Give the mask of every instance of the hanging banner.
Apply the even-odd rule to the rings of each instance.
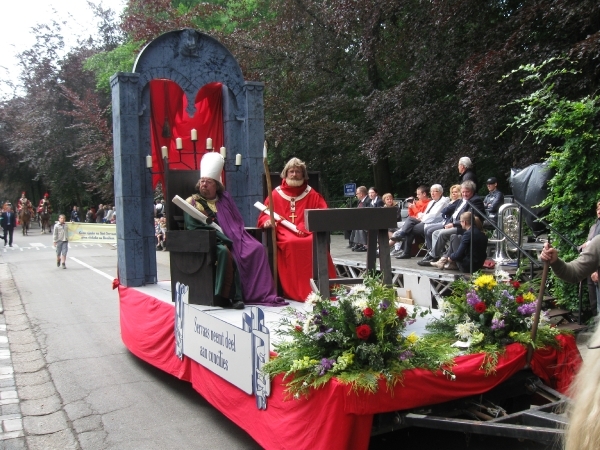
[[[88,223],[68,222],[67,225],[68,238],[69,242],[77,243],[96,244],[116,244],[117,242],[116,224],[100,224]]]

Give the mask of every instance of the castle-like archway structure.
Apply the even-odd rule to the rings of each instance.
[[[184,29],[163,34],[148,44],[139,55],[132,73],[117,72],[111,79],[113,115],[115,179],[117,226],[118,276],[122,285],[133,287],[157,282],[156,254],[153,220],[153,196],[152,175],[146,167],[146,158],[152,149],[150,81],[163,79],[175,82],[183,91],[187,99],[187,114],[192,118],[196,112],[194,100],[199,90],[208,83],[222,83],[223,142],[227,150],[227,163],[232,166],[236,154],[242,154],[243,164],[240,170],[227,174],[227,189],[234,197],[248,227],[256,222],[257,211],[253,206],[254,202],[263,198],[261,181],[264,131],[263,83],[245,81],[239,65],[231,53],[216,39],[191,29]]]

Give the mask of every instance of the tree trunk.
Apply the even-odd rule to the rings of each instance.
[[[373,166],[373,170],[375,185],[379,193],[379,197],[386,193],[393,193],[393,187],[390,170],[389,169],[389,161],[388,157],[383,159],[379,159]]]

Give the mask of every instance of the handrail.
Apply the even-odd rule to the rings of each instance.
[[[524,209],[530,214],[537,220],[544,225],[549,229],[564,242],[570,245],[574,250],[579,251],[578,247],[573,243],[566,237],[532,211],[532,210],[515,199],[512,200],[520,207]],[[583,294],[582,289],[582,285],[583,281],[579,281],[578,298],[578,324],[582,326],[582,296]],[[521,221],[522,213],[519,216],[519,221]]]
[[[562,240],[569,244],[575,251],[579,247],[572,243],[568,238],[564,236],[548,223],[531,210],[530,208],[524,205],[517,200],[513,198],[513,202],[520,206],[521,208],[525,209],[527,213],[531,214],[534,218],[548,228]]]
[[[506,239],[514,246],[524,255],[529,259],[532,264],[538,264],[538,261],[531,256],[518,244],[503,231],[492,221],[488,221],[490,225],[491,225]],[[485,212],[480,211],[470,200],[466,200],[467,204],[470,205],[471,209],[477,213],[481,217],[485,218],[486,216]],[[520,221],[519,223],[519,229],[520,227]]]

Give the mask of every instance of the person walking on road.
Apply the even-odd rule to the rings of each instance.
[[[16,225],[16,216],[13,211],[12,206],[8,205],[5,211],[1,213],[2,221],[2,226],[4,233],[4,246],[8,245],[7,244],[7,240],[10,247],[12,247],[13,239],[13,232]]]
[[[65,223],[66,217],[64,214],[60,214],[58,220],[59,218],[59,223],[54,226],[53,237],[53,244],[56,248],[57,262],[57,267],[61,267],[61,257],[62,259],[62,268],[66,270],[66,257],[68,250],[68,241],[67,224]]]

